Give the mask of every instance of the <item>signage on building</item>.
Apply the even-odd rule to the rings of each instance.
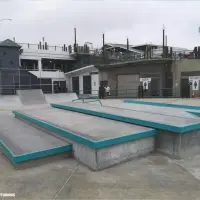
[[[189,79],[189,81],[198,80],[200,80],[200,76],[190,76]]]
[[[144,90],[148,90],[148,85],[149,81],[143,81],[143,88]]]
[[[194,83],[196,85],[196,82],[197,82],[197,84],[199,84],[200,76],[191,76],[189,77],[189,84],[190,84],[190,86],[192,86],[192,90],[198,90],[198,89],[195,89]],[[195,81],[196,81],[196,82]]]
[[[140,78],[140,82],[143,82],[143,88],[144,90],[148,90],[148,85],[151,81],[151,78]]]
[[[192,82],[192,90],[199,90],[199,79],[194,79]]]
[[[143,81],[151,82],[151,78],[140,78],[140,82],[145,82]]]

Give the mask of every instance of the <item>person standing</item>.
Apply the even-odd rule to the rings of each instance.
[[[102,84],[101,84],[99,88],[99,99],[104,99],[105,90]]]
[[[110,87],[108,85],[105,87],[106,95],[106,96],[110,96]]]

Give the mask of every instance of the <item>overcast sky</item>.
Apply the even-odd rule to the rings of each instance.
[[[54,45],[73,44],[73,30],[76,25],[77,31],[77,40],[80,45],[86,42],[92,42],[94,46],[100,47],[102,43],[102,33],[105,33],[105,38],[106,42],[115,43],[126,43],[126,37],[128,37],[131,44],[135,45],[145,43],[151,43],[162,44],[162,28],[164,23],[169,45],[174,46],[192,48],[196,45],[200,45],[200,33],[197,31],[200,24],[200,16],[199,12],[200,6],[200,1],[172,1],[130,0],[0,0],[0,19],[5,18],[12,18],[12,22],[6,21],[0,22],[0,41],[9,38],[15,37],[17,42],[22,42],[37,43],[44,35],[47,43]]]

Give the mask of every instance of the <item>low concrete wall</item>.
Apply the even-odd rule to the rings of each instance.
[[[154,135],[151,137],[145,138],[129,142],[100,149],[92,149],[77,143],[73,145],[74,154],[75,158],[93,170],[98,171],[112,166],[123,162],[140,156],[144,156],[154,151],[155,139]]]
[[[183,159],[188,158],[197,154],[200,153],[200,130],[196,130],[198,131],[191,131],[183,134],[181,133],[174,134],[174,133],[166,131],[159,131],[156,137],[156,151],[163,153],[169,156],[173,157],[177,159]]]

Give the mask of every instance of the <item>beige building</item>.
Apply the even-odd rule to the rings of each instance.
[[[124,96],[137,97],[138,93],[138,86],[142,84],[139,78],[150,78],[151,80],[148,84],[148,89],[144,92],[144,96],[149,97],[188,97],[192,94],[189,82],[189,76],[200,76],[200,60],[196,59],[185,59],[179,60],[165,59],[162,58],[158,59],[147,59],[131,61],[127,62],[123,62],[115,64],[99,65],[94,66],[99,69],[99,77],[100,83],[109,85],[112,91],[110,92],[115,96]],[[198,95],[198,91],[195,91],[196,95]]]

